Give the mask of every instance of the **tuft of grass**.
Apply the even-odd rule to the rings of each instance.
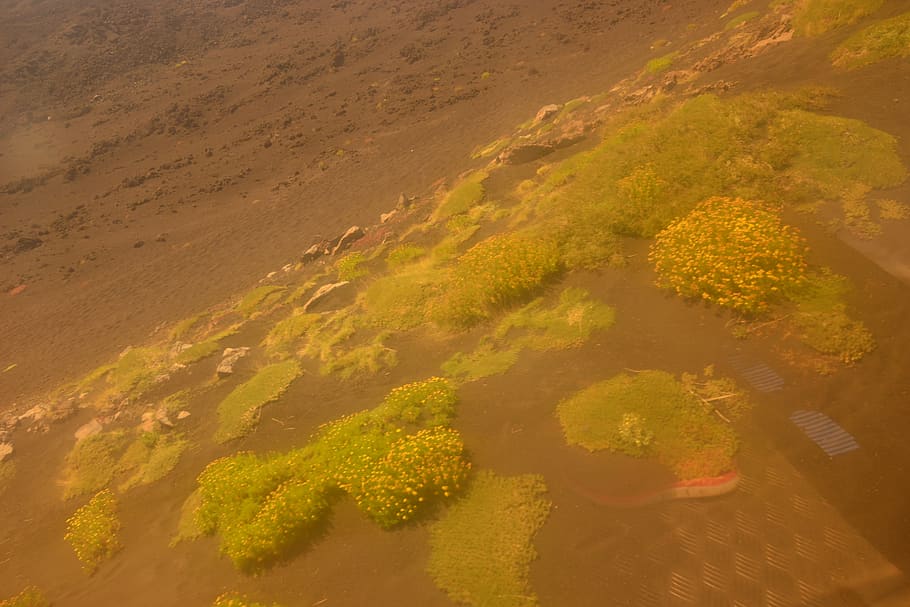
[[[50,607],[50,604],[39,589],[33,586],[24,589],[17,595],[7,599],[0,600],[0,607]]]
[[[557,414],[568,442],[593,451],[605,449],[635,457],[653,457],[671,469],[682,479],[716,476],[732,469],[738,442],[733,430],[716,418],[696,396],[686,391],[683,385],[670,374],[660,371],[643,371],[635,375],[623,374],[595,384],[558,404]]]
[[[264,309],[273,304],[277,303],[282,293],[287,290],[285,286],[273,285],[266,285],[257,287],[245,294],[237,306],[237,311],[245,317],[250,318],[261,314]]]
[[[874,349],[876,343],[871,333],[862,321],[852,319],[847,313],[847,307],[844,301],[849,291],[849,285],[845,278],[826,270],[811,276],[806,286],[794,297],[796,308],[794,323],[799,330],[802,341],[822,353],[835,356],[845,363],[854,363]]]
[[[382,332],[374,337],[371,341],[343,352],[334,352],[324,360],[319,372],[324,375],[335,374],[344,379],[349,379],[353,376],[362,374],[370,375],[392,368],[397,365],[398,359],[396,350],[386,347],[384,341],[388,338],[389,332]]]
[[[128,395],[133,398],[137,398],[146,392],[156,383],[163,370],[163,361],[164,355],[160,349],[151,347],[132,348],[123,354],[107,376],[112,391],[118,395]]]
[[[386,257],[386,264],[390,270],[398,270],[404,266],[411,264],[422,257],[426,254],[426,248],[408,244],[403,244],[391,250]]]
[[[173,547],[183,541],[192,541],[200,538],[205,535],[204,531],[197,523],[197,511],[202,504],[202,498],[201,491],[198,487],[190,494],[181,506],[180,517],[178,523],[177,532],[170,542],[170,547]]]
[[[177,341],[181,340],[190,333],[193,329],[197,327],[200,322],[210,314],[207,313],[201,313],[177,322],[171,331],[170,340],[173,341]]]
[[[469,157],[474,160],[479,159],[492,157],[496,155],[508,146],[511,142],[511,138],[501,138],[482,146],[479,146],[472,151]]]
[[[492,236],[474,246],[458,258],[451,275],[445,283],[440,297],[431,303],[431,317],[440,325],[458,328],[469,327],[490,317],[499,310],[525,301],[542,288],[545,282],[561,270],[558,246],[552,239],[536,238],[520,233],[507,233]]]
[[[558,305],[551,308],[544,308],[543,299],[538,299],[505,317],[496,328],[494,334],[497,339],[505,339],[508,334],[514,330],[523,331],[523,335],[509,342],[520,346],[538,350],[563,349],[579,345],[588,339],[591,333],[596,330],[606,330],[615,323],[615,310],[611,307],[591,299],[589,293],[582,289],[569,287],[560,294]]]
[[[678,55],[678,52],[674,51],[657,58],[652,59],[645,64],[645,71],[651,74],[658,74],[665,71],[670,68]]]
[[[186,365],[192,364],[213,355],[221,349],[220,342],[224,339],[237,333],[239,329],[239,325],[234,325],[202,341],[191,346],[179,353],[173,362]]]
[[[477,474],[464,498],[452,505],[443,517],[430,528],[430,557],[427,570],[438,587],[448,594],[453,601],[477,607],[531,607],[538,604],[537,598],[530,586],[529,577],[530,565],[537,556],[533,544],[534,537],[549,515],[551,502],[544,497],[547,489],[542,477],[533,475],[502,477],[485,471]]]
[[[779,211],[757,203],[736,199],[715,197],[702,202],[684,217],[674,222],[657,236],[648,256],[658,274],[658,284],[671,289],[683,297],[702,300],[746,314],[763,313],[771,304],[779,303],[802,286],[806,280],[805,243],[794,227],[782,225]]]
[[[476,171],[465,178],[445,196],[434,214],[435,221],[445,220],[457,215],[466,213],[483,200],[485,193],[483,182],[489,175],[484,171]]]
[[[415,264],[396,273],[377,279],[368,286],[362,297],[365,314],[363,318],[364,324],[382,329],[405,331],[417,328],[427,323],[428,303],[436,293],[443,276],[440,270],[423,264]]]
[[[262,368],[254,377],[231,392],[218,406],[219,426],[215,434],[215,441],[222,443],[244,436],[254,429],[258,422],[258,415],[263,406],[281,396],[292,382],[303,372],[300,366],[295,360],[288,360]]]
[[[339,281],[352,281],[356,279],[367,275],[370,271],[360,266],[367,261],[362,251],[355,251],[344,256],[335,263],[335,267]]]
[[[844,27],[853,23],[862,18],[875,12],[882,6],[884,0],[796,0],[792,23],[795,31],[799,35],[810,37],[815,37],[830,31]]]
[[[67,521],[67,530],[64,538],[72,547],[86,572],[90,574],[94,573],[102,562],[109,558],[121,548],[117,535],[121,525],[117,516],[117,502],[111,490],[103,490],[95,495],[88,503],[77,510]]]
[[[132,472],[131,476],[119,486],[119,491],[125,491],[134,487],[153,483],[167,476],[177,465],[183,453],[189,445],[188,441],[179,436],[154,433],[143,433],[128,447],[120,459],[119,468],[125,472]]]
[[[910,11],[892,18],[877,22],[855,33],[837,47],[831,54],[831,62],[837,67],[848,69],[855,69],[867,66],[889,58],[900,57],[910,57]]]
[[[289,317],[280,321],[274,325],[262,342],[262,346],[272,355],[279,355],[289,352],[297,341],[309,332],[319,321],[322,317],[318,314],[307,313],[301,308],[295,308]]]
[[[729,20],[726,24],[724,28],[726,30],[731,30],[759,16],[761,14],[757,11],[750,11],[741,14]]]
[[[64,498],[68,499],[81,495],[98,491],[110,484],[118,468],[119,456],[128,444],[128,439],[122,431],[98,433],[78,441],[74,447],[66,457],[66,465],[64,473]]]
[[[468,381],[473,381],[491,376],[505,373],[516,363],[520,352],[520,347],[513,347],[502,350],[497,349],[490,343],[483,343],[469,355],[459,352],[455,354],[442,364],[441,369],[447,376]]]

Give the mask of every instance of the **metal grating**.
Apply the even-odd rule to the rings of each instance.
[[[823,449],[828,456],[832,457],[858,449],[859,445],[854,438],[840,426],[823,413],[812,411],[796,410],[790,417],[791,421],[799,427],[809,438]]]
[[[772,392],[782,389],[785,383],[784,379],[772,369],[763,363],[753,361],[741,355],[735,355],[729,359],[729,362],[736,372],[740,375],[755,389],[762,392]]]

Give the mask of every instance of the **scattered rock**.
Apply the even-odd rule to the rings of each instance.
[[[303,306],[304,311],[308,311],[313,307],[323,302],[328,298],[330,294],[337,293],[338,290],[350,284],[349,280],[340,282],[334,283],[324,285],[318,289],[308,301]]]
[[[281,270],[286,273],[290,272],[293,268],[293,264],[289,263],[282,266]]]
[[[313,244],[310,248],[305,251],[301,257],[300,261],[305,264],[310,262],[326,254],[325,246],[321,244]]]
[[[222,360],[217,367],[216,372],[219,377],[226,377],[232,375],[235,370],[235,366],[239,360],[248,355],[250,351],[250,347],[240,347],[238,348],[227,348],[224,350]]]
[[[191,413],[185,410],[182,410],[177,414],[176,419],[178,420],[182,420],[187,418],[191,416]]]
[[[158,242],[166,242],[168,235],[167,233],[161,233],[156,236],[155,241]]]
[[[553,152],[554,150],[553,146],[546,144],[519,144],[510,147],[502,152],[498,157],[499,162],[513,165],[526,163],[536,160]]]
[[[156,427],[155,413],[151,411],[146,411],[148,412],[143,413],[141,418],[141,422],[139,426],[140,431],[150,433],[155,431]]]
[[[360,226],[352,226],[338,239],[331,252],[333,256],[348,249],[356,241],[364,236],[365,232]]]
[[[384,224],[388,222],[394,218],[399,214],[399,209],[397,208],[392,210],[387,213],[380,214],[380,224]]]
[[[81,426],[74,434],[74,436],[77,442],[89,437],[100,433],[103,428],[102,424],[96,419],[92,419],[91,421]]]
[[[15,296],[21,293],[27,289],[27,285],[22,284],[15,287],[11,289],[8,293],[11,296]]]
[[[140,248],[144,246],[145,242],[141,240],[137,240],[133,245],[134,248]]]
[[[560,106],[556,104],[549,104],[542,107],[537,113],[534,120],[535,124],[540,123],[550,118],[559,112]]]
[[[25,412],[18,417],[19,421],[31,420],[33,422],[37,422],[42,421],[48,412],[48,408],[43,405],[36,405]]]
[[[12,455],[14,450],[12,444],[8,443],[0,443],[0,462],[4,461]]]
[[[167,409],[161,406],[155,413],[154,417],[155,421],[169,428],[173,428],[175,424],[169,418],[167,414]]]

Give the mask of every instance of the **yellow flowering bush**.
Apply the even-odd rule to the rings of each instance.
[[[226,593],[217,597],[211,607],[269,607],[268,605],[258,602],[251,602],[244,596],[234,593]],[[277,604],[273,603],[270,607],[281,607]]]
[[[434,426],[448,423],[454,416],[457,398],[455,390],[445,378],[433,377],[427,380],[407,384],[394,389],[388,394],[376,413],[391,421],[400,421],[413,424],[421,423],[427,426]]]
[[[67,530],[64,538],[73,548],[84,569],[91,574],[97,569],[101,562],[114,554],[120,547],[117,536],[120,526],[116,511],[117,503],[113,494],[108,488],[96,494],[85,506],[78,509],[67,521]]]
[[[372,467],[365,478],[354,478],[344,488],[351,494],[362,511],[383,527],[388,528],[413,519],[427,502],[440,497],[448,497],[459,490],[470,469],[470,464],[463,459],[463,443],[457,431],[449,428],[435,427],[419,431],[413,435],[404,436],[394,443],[386,455]]]
[[[27,587],[17,595],[8,599],[0,600],[0,607],[49,607],[50,603],[46,600],[40,590],[34,587]]]
[[[685,297],[697,298],[747,314],[762,313],[770,304],[781,301],[801,287],[806,280],[805,244],[796,229],[782,224],[779,212],[765,205],[740,199],[714,197],[700,203],[687,215],[675,221],[658,234],[649,255],[658,275],[658,283]]]

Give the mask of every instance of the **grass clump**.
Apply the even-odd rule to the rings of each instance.
[[[261,345],[272,355],[286,354],[292,350],[295,343],[317,325],[322,317],[318,314],[307,313],[301,308],[296,308],[289,317],[275,324],[264,339]]]
[[[832,355],[846,363],[856,362],[875,348],[875,342],[873,336],[863,322],[849,318],[844,300],[850,290],[845,278],[826,270],[810,277],[807,285],[795,297],[796,310],[793,321],[800,333],[800,338],[808,345],[822,353]]]
[[[386,264],[390,270],[397,270],[414,262],[422,257],[426,254],[426,248],[405,244],[397,247],[391,250],[386,257]]]
[[[436,220],[446,220],[454,216],[466,213],[483,200],[485,193],[483,182],[489,175],[484,171],[476,171],[465,178],[445,196],[434,214]]]
[[[780,302],[800,288],[806,281],[805,243],[793,227],[782,225],[779,212],[766,206],[745,200],[716,197],[702,202],[686,216],[674,222],[658,235],[649,256],[658,274],[658,284],[671,289],[683,297],[699,299],[746,314],[756,314],[767,310],[770,305]]]
[[[491,142],[488,144],[483,146],[479,146],[472,151],[470,158],[474,160],[484,158],[488,158],[496,155],[507,147],[511,142],[511,138],[501,138]]]
[[[622,374],[594,385],[559,403],[557,413],[568,442],[592,451],[605,449],[635,457],[653,457],[671,469],[681,479],[716,476],[732,469],[738,442],[733,430],[713,416],[697,396],[690,393],[670,374],[660,371],[644,371],[634,375]]]
[[[882,6],[884,0],[796,0],[793,18],[793,28],[801,36],[814,37],[851,24],[866,16],[875,12]]]
[[[107,376],[110,389],[115,395],[128,395],[136,399],[146,392],[156,383],[162,371],[163,354],[158,348],[131,348],[123,354]]]
[[[275,303],[279,300],[281,295],[286,289],[286,287],[277,285],[265,285],[253,289],[243,296],[236,309],[242,315],[247,318],[251,318],[260,314],[268,306]]]
[[[50,604],[39,589],[33,586],[24,589],[17,595],[0,601],[0,607],[50,607]]]
[[[389,332],[381,332],[370,341],[342,352],[332,351],[330,355],[324,358],[320,368],[320,373],[324,375],[336,374],[342,379],[349,379],[356,375],[372,375],[396,366],[398,362],[397,351],[385,345],[385,341],[388,337]]]
[[[464,498],[451,506],[448,511],[430,530],[431,551],[428,570],[435,583],[454,601],[478,607],[530,607],[539,604],[529,583],[530,565],[536,557],[532,539],[548,517],[552,503],[544,497],[547,489],[541,476],[500,477],[488,471],[477,474]]]
[[[352,281],[358,278],[365,276],[369,273],[367,269],[361,266],[367,261],[362,251],[355,251],[344,256],[336,262],[335,267],[339,281]]]
[[[364,513],[386,528],[409,521],[458,490],[471,466],[463,459],[463,446],[457,433],[446,426],[454,414],[455,392],[445,379],[435,378],[395,388],[377,408],[347,416],[321,427],[306,446],[286,453],[261,457],[246,452],[212,462],[199,477],[197,495],[186,502],[193,515],[192,525],[184,519],[179,537],[219,533],[221,551],[243,570],[257,570],[279,559],[318,534],[335,498],[343,494],[350,494]]]
[[[832,62],[835,66],[847,69],[855,69],[867,66],[889,58],[898,57],[910,57],[910,11],[892,18],[881,21],[871,25],[852,35],[832,52],[831,57]]]
[[[96,434],[80,440],[66,457],[64,488],[64,498],[68,499],[81,495],[98,491],[110,484],[118,469],[119,456],[130,441],[122,431],[115,431]]]
[[[73,548],[84,569],[90,574],[96,571],[101,562],[109,558],[121,548],[117,536],[120,526],[117,516],[117,502],[111,490],[103,490],[95,495],[86,505],[78,509],[67,521],[67,530],[64,538]]]
[[[362,321],[367,325],[388,330],[406,331],[425,325],[428,315],[428,304],[436,292],[442,279],[440,270],[418,264],[394,274],[377,279],[368,286],[362,297],[365,313]]]
[[[522,331],[523,335],[509,342],[536,350],[563,349],[579,345],[588,339],[591,333],[596,330],[605,330],[611,327],[615,320],[615,309],[592,299],[586,290],[570,287],[561,292],[558,303],[554,307],[545,308],[543,299],[538,299],[505,317],[497,327],[494,335],[499,339],[503,339],[514,330]]]
[[[119,491],[125,491],[134,487],[153,483],[163,478],[175,468],[183,453],[189,445],[188,441],[179,436],[162,434],[153,432],[143,432],[126,450],[121,457],[119,463],[119,469],[125,472],[133,472],[119,487]]]
[[[218,406],[219,426],[214,439],[221,443],[244,436],[257,426],[259,410],[266,404],[280,397],[288,387],[303,371],[295,360],[288,360],[264,367],[254,377],[231,392]]]
[[[226,593],[217,597],[211,607],[281,607],[278,603],[273,603],[270,605],[263,603],[252,601],[242,595],[235,593]]]
[[[526,234],[508,233],[493,236],[479,243],[458,258],[449,280],[445,283],[444,292],[433,304],[432,316],[439,324],[461,328],[471,326],[491,316],[499,309],[522,302],[541,288],[547,280],[559,272],[561,268],[558,246],[552,239],[534,238]]]
[[[195,344],[180,352],[174,360],[175,363],[187,365],[195,363],[216,353],[221,349],[220,342],[224,339],[237,333],[240,325],[235,325],[217,333],[209,338]]]
[[[496,348],[493,344],[487,342],[482,344],[470,354],[466,354],[459,352],[455,354],[442,364],[441,370],[448,376],[468,381],[473,381],[487,377],[504,373],[517,362],[521,347],[513,347],[501,350]]]
[[[645,64],[645,71],[651,74],[658,74],[665,71],[670,68],[679,53],[674,51],[660,57],[652,59]]]

